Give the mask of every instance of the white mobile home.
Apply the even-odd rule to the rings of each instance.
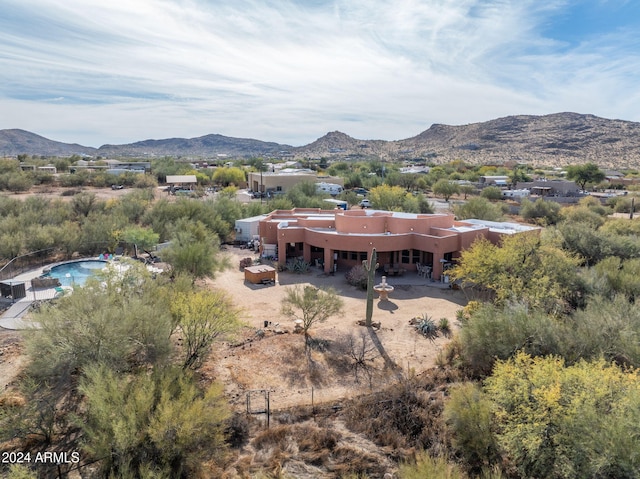
[[[327,193],[333,196],[335,196],[342,192],[343,190],[342,186],[336,184],[323,182],[318,182],[320,183],[316,183],[316,191],[319,193]]]
[[[253,240],[259,236],[259,223],[262,219],[266,218],[266,215],[260,215],[258,216],[236,220],[235,225],[236,241],[249,242]]]

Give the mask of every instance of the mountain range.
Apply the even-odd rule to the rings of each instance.
[[[235,138],[212,134],[190,139],[180,138],[141,141],[122,145],[106,145],[96,148],[54,141],[27,131],[15,129],[0,130],[0,156],[14,156],[21,154],[55,157],[75,155],[110,158],[149,158],[166,156],[191,158],[242,157],[262,157],[313,158],[328,157],[375,158],[383,160],[427,160],[433,163],[442,163],[458,159],[474,164],[514,161],[537,165],[557,166],[593,162],[603,167],[622,168],[640,166],[640,123],[628,121],[601,118],[593,115],[573,113],[558,113],[540,116],[526,115],[511,116],[483,122],[457,126],[436,124],[414,137],[396,141],[374,140],[358,140],[336,130],[307,145],[298,147],[253,139]]]

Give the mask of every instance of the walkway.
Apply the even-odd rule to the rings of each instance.
[[[9,309],[0,316],[0,327],[5,329],[14,330],[22,330],[37,327],[37,323],[31,321],[23,318],[29,310],[31,305],[36,301],[53,299],[57,293],[55,288],[46,288],[34,289],[31,284],[31,279],[41,276],[43,273],[43,268],[39,268],[22,274],[11,279],[12,282],[25,282],[26,296],[13,303]]]

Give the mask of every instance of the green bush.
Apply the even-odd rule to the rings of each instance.
[[[560,214],[561,206],[557,203],[539,198],[535,202],[525,199],[522,201],[521,206],[520,215],[525,219],[544,226],[556,224],[560,219]]]

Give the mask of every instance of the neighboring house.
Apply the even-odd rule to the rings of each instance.
[[[303,181],[315,183],[320,182],[329,183],[344,186],[344,179],[340,177],[326,176],[322,176],[311,170],[301,169],[286,169],[279,172],[248,172],[248,186],[250,190],[257,192],[284,192]]]
[[[415,214],[363,209],[347,210],[296,209],[290,210],[276,210],[259,221],[259,233],[263,255],[277,256],[279,265],[286,264],[287,259],[301,257],[307,262],[321,264],[327,273],[335,270],[339,266],[342,270],[361,264],[375,247],[378,254],[378,262],[381,266],[394,265],[407,271],[416,270],[417,263],[431,267],[433,279],[439,279],[444,267],[457,259],[463,249],[469,248],[477,238],[483,237],[497,244],[503,235],[527,232],[539,232],[541,228],[514,223],[502,223],[477,220],[455,221],[454,216],[449,214]]]
[[[510,182],[509,176],[503,175],[499,175],[495,176],[480,176],[478,183],[480,187],[493,186],[507,186]]]
[[[169,192],[174,193],[181,190],[191,190],[193,186],[197,185],[197,180],[195,175],[167,175],[166,179],[166,183],[169,184]]]
[[[151,171],[151,162],[124,162],[117,160],[102,160],[98,161],[92,160],[88,161],[84,160],[79,160],[69,168],[72,173],[78,170],[107,170],[109,174],[117,175],[125,172],[146,173]]]
[[[124,162],[116,160],[105,160],[108,165],[109,169],[109,173],[112,173],[111,169],[112,170],[124,171],[129,172],[138,172],[145,173],[151,171],[151,162]]]
[[[546,180],[542,179],[529,182],[518,182],[516,188],[519,189],[529,189],[532,195],[545,196],[578,196],[580,193],[580,188],[574,181],[562,180]]]

